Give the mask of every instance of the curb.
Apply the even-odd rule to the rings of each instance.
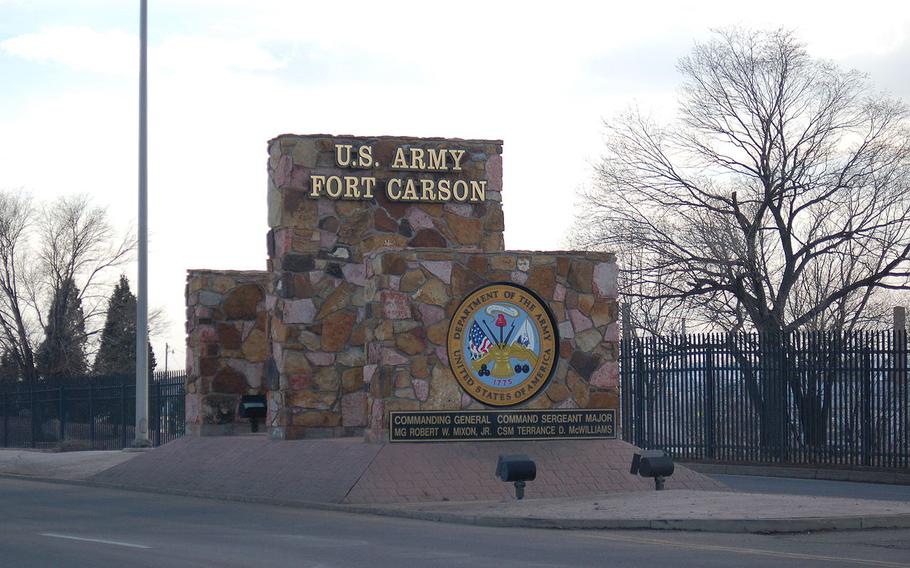
[[[910,474],[897,472],[801,467],[766,465],[768,466],[678,461],[677,463],[697,472],[705,474],[719,474],[753,476],[780,477],[834,481],[842,481],[898,485],[910,485]]]
[[[728,533],[747,533],[768,534],[910,528],[910,514],[830,517],[760,519],[554,519],[535,517],[494,517],[464,513],[449,513],[440,511],[410,510],[394,506],[390,507],[328,503],[278,499],[241,495],[223,495],[172,488],[142,487],[84,480],[78,480],[0,473],[0,478],[56,484],[103,488],[153,494],[181,496],[223,501],[309,509],[355,514],[367,514],[385,517],[456,524],[506,528],[528,528],[566,530],[665,530]]]

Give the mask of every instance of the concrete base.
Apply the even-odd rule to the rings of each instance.
[[[727,464],[696,462],[684,462],[686,466],[696,471],[709,474],[748,475],[756,476],[785,477],[804,479],[816,479],[834,481],[846,481],[887,484],[910,485],[910,473],[895,471],[880,471],[865,469],[830,468],[807,466],[801,467],[795,466]]]
[[[500,454],[526,454],[537,463],[537,479],[527,484],[526,495],[529,499],[579,497],[609,493],[654,492],[652,480],[628,474],[634,447],[618,440],[603,440],[390,444],[366,443],[363,439],[339,438],[316,440],[271,440],[264,436],[236,436],[228,437],[184,437],[98,475],[97,481],[122,485],[303,502],[362,504],[457,501],[514,500],[513,485],[496,480],[495,469]],[[667,489],[726,490],[724,485],[679,465],[667,482]]]

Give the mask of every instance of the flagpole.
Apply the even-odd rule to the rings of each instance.
[[[147,0],[140,0],[140,63],[139,104],[139,141],[138,238],[138,287],[136,329],[136,389],[135,436],[134,447],[150,447],[148,432],[148,341],[147,231]]]

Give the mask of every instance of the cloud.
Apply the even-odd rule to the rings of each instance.
[[[0,49],[9,54],[30,61],[42,63],[57,63],[81,71],[105,74],[124,74],[136,67],[138,56],[138,37],[118,30],[101,32],[85,27],[51,27],[38,32],[21,35],[0,42]]]
[[[99,31],[85,27],[50,27],[39,32],[23,34],[0,42],[0,50],[31,62],[59,64],[78,71],[114,75],[135,75],[138,71],[138,36],[118,30]],[[185,35],[167,36],[159,45],[149,45],[149,64],[152,69],[181,73],[205,74],[222,71],[274,71],[286,65],[251,39],[228,40],[216,37]]]

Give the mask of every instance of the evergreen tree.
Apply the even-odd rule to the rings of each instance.
[[[20,370],[13,357],[9,351],[4,351],[0,357],[0,383],[9,382],[14,382],[18,380],[20,376]]]
[[[127,278],[121,275],[120,279],[109,299],[106,319],[93,369],[94,374],[113,374],[117,373],[130,374],[135,373],[136,319],[137,298],[131,292]],[[148,353],[149,373],[153,372],[156,365],[156,360],[151,345],[148,344]]]
[[[36,355],[37,367],[40,374],[47,378],[86,375],[87,365],[85,350],[86,342],[85,321],[77,286],[70,278],[61,284],[53,298],[45,330],[45,341],[40,345]]]

